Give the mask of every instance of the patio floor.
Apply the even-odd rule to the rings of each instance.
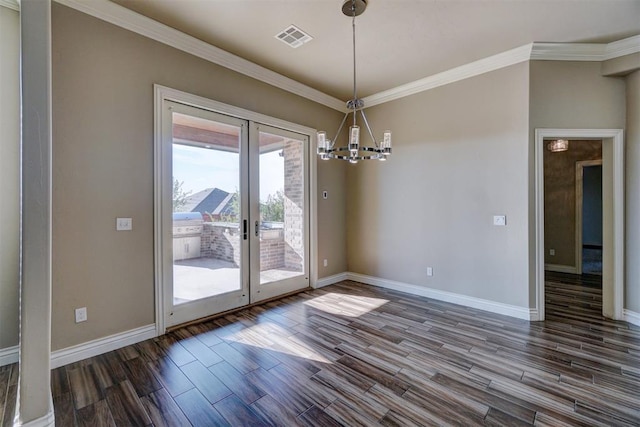
[[[199,299],[218,295],[240,289],[240,269],[234,263],[214,258],[203,257],[177,261],[174,261],[174,275],[173,279],[174,297],[174,304],[176,305]],[[301,272],[279,269],[263,270],[260,275],[260,285],[300,275]]]

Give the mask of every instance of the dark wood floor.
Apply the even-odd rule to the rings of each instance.
[[[12,365],[0,366],[0,425],[3,427],[9,427],[13,425],[13,420],[15,412],[15,406],[17,394],[18,378],[18,374],[19,372],[17,364],[10,364]]]
[[[240,312],[54,370],[52,380],[57,426],[126,426],[307,425],[311,426],[356,425],[573,425],[640,425],[640,329],[623,322],[607,321],[599,315],[601,296],[596,288],[548,282],[547,321],[532,323],[468,308],[349,282],[345,282]],[[0,370],[0,382],[13,384],[11,369]],[[0,385],[0,398],[12,388]]]

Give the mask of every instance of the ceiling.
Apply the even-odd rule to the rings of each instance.
[[[640,34],[640,0],[368,0],[367,11],[356,19],[358,96],[364,97],[533,42],[592,43],[607,43]],[[352,97],[352,68],[351,19],[341,13],[342,0],[112,0],[113,2],[335,97],[346,100]],[[273,37],[292,23],[312,36],[313,40],[294,50]]]

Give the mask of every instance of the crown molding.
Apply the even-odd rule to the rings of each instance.
[[[206,60],[268,84],[342,112],[349,111],[343,101],[235,55],[118,5],[107,0],[54,0],[59,3]],[[532,43],[460,66],[362,98],[366,107],[370,107],[496,70],[529,60],[574,61],[593,61],[598,62],[640,52],[640,35],[606,44],[566,43]],[[0,5],[19,10],[19,0],[0,0]]]
[[[606,47],[602,60],[608,60],[640,52],[640,35],[629,37],[629,38],[609,43]]]
[[[391,101],[448,84],[476,76],[522,62],[530,60],[532,45],[528,44],[520,47],[470,63],[402,85],[363,98],[366,107],[370,107]]]
[[[0,0],[0,7],[5,7],[16,11],[20,11],[20,5],[18,1],[19,0]]]
[[[530,60],[577,61],[602,61],[607,44],[591,44],[569,43],[534,43]]]
[[[105,0],[95,0],[90,2],[78,0],[56,0],[57,3],[67,6],[97,18],[183,51],[268,84],[340,111],[344,111],[344,102],[338,99],[235,55],[165,25],[109,1]]]
[[[510,66],[521,62],[533,60],[570,61],[588,61],[599,62],[638,52],[640,52],[640,35],[607,44],[552,43],[534,43],[526,45],[433,75],[362,98],[367,108],[398,99],[458,81]]]

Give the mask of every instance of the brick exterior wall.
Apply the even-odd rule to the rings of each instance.
[[[201,256],[214,258],[234,263],[236,266],[240,266],[240,242],[241,236],[239,232],[238,224],[216,223],[207,222],[203,224],[203,231],[201,239]]]
[[[272,230],[265,230],[261,231],[260,242],[260,271],[275,269],[283,269],[285,265],[285,246],[283,230],[279,229],[274,229]]]
[[[237,267],[240,262],[240,244],[241,236],[239,232],[239,228],[237,224],[222,223],[212,223],[208,222],[203,224],[203,232],[201,238],[201,257],[207,257],[214,258],[234,263]],[[273,230],[265,230],[261,231],[260,242],[260,271],[285,268],[285,249],[284,234],[282,230],[277,229]]]
[[[302,141],[290,140],[286,140],[284,148],[284,164],[285,182],[284,193],[285,197],[284,216],[284,238],[285,244],[284,265],[287,270],[303,272],[304,258],[304,187],[306,183],[304,182],[303,145]]]

